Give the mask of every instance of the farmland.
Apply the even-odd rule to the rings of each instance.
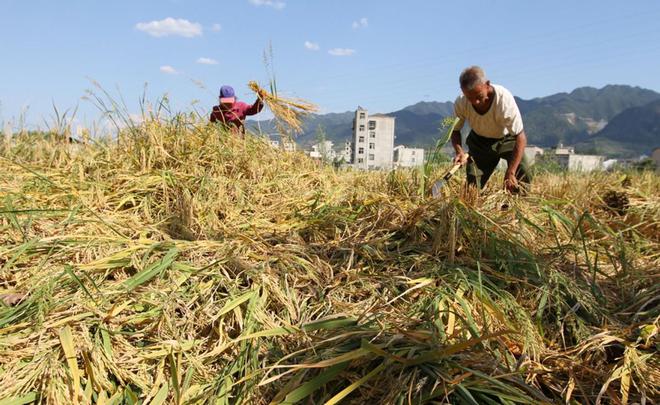
[[[41,140],[19,134],[2,142],[0,154],[0,293],[20,295],[18,302],[0,307],[0,399],[19,403],[235,404],[300,403],[462,403],[466,404],[611,403],[653,402],[659,399],[660,363],[657,357],[660,285],[660,178],[653,173],[538,174],[527,197],[511,196],[500,190],[501,174],[483,194],[463,190],[461,177],[448,185],[442,198],[428,198],[430,182],[447,168],[435,167],[428,177],[419,171],[365,172],[333,170],[297,153],[286,153],[249,134],[244,140],[183,114],[167,119],[150,119],[124,128],[117,138],[72,144],[53,138]]]

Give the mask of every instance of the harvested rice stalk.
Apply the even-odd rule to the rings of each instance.
[[[282,130],[288,128],[297,134],[303,132],[302,124],[302,120],[305,116],[318,111],[318,107],[311,103],[301,99],[292,99],[281,97],[262,88],[254,81],[250,81],[248,85],[250,89],[257,93],[262,100],[270,109],[275,117],[278,129]],[[289,132],[285,130],[281,132]]]
[[[528,197],[514,198],[491,187],[478,196],[461,196],[461,183],[448,183],[450,198],[439,200],[419,198],[419,171],[336,171],[301,154],[281,153],[256,136],[240,137],[184,114],[165,119],[162,115],[127,128],[116,137],[71,148],[58,140],[20,134],[0,154],[0,187],[0,293],[27,294],[16,306],[0,305],[0,403],[82,403],[103,402],[220,404],[323,403],[346,397],[349,403],[595,403],[600,395],[614,403],[657,403],[660,367],[656,353],[660,288],[660,177],[653,173],[631,173],[626,215],[611,215],[594,196],[621,187],[619,173],[539,174]]]

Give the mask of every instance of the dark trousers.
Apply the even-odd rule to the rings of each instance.
[[[470,160],[467,166],[467,179],[468,185],[474,185],[483,188],[495,169],[501,159],[506,160],[508,165],[511,165],[513,158],[513,151],[515,146],[516,140],[515,136],[508,135],[501,139],[494,139],[481,136],[472,130],[465,141],[469,149]],[[529,165],[523,151],[523,158],[519,165],[515,174],[518,181],[523,187],[528,186],[531,181],[532,177],[529,169]]]

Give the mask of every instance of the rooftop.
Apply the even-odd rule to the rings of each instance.
[[[385,114],[371,114],[370,117],[375,118],[389,118],[394,120],[396,118]]]

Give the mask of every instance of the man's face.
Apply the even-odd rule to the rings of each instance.
[[[470,90],[463,90],[463,93],[465,96],[474,107],[480,107],[488,103],[489,82],[476,85]]]

